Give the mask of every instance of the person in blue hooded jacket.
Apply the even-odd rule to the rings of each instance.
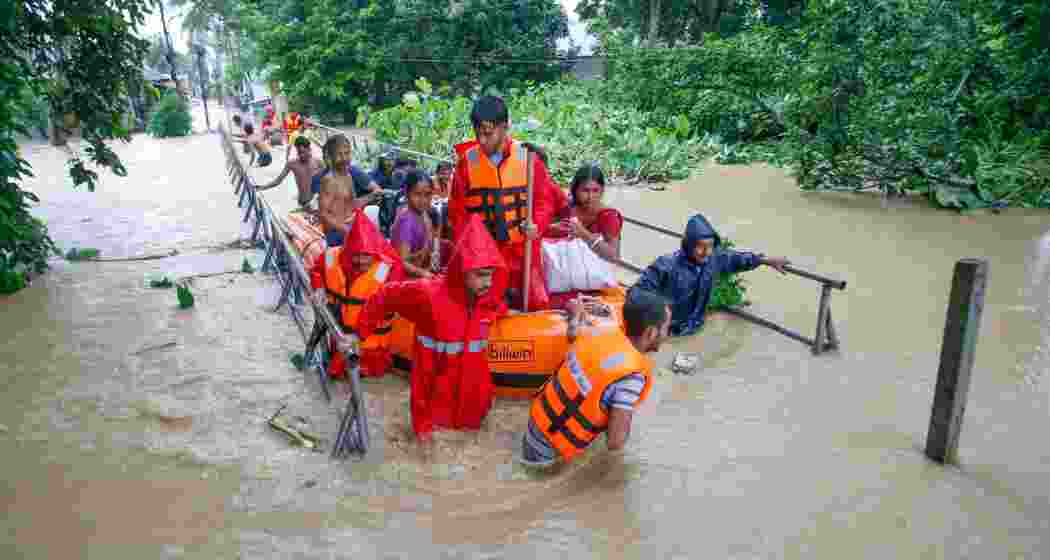
[[[767,257],[759,253],[741,252],[720,248],[721,238],[707,219],[701,214],[695,214],[687,223],[681,249],[672,254],[662,256],[646,268],[637,282],[630,290],[628,297],[636,290],[646,290],[660,294],[672,302],[672,318],[670,333],[674,336],[690,335],[698,331],[703,324],[705,309],[710,299],[715,280],[721,272],[732,273],[752,270],[762,265],[767,265],[783,273],[788,260],[782,257]]]

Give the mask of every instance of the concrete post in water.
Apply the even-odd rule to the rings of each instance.
[[[955,266],[942,345],[939,368],[926,444],[925,453],[929,458],[940,463],[954,463],[957,459],[957,447],[968,394],[980,320],[982,314],[988,267],[986,259],[967,259],[959,260]]]

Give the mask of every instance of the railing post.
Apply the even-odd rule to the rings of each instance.
[[[839,349],[839,340],[833,322],[831,309],[829,304],[826,315],[826,324],[825,326],[828,344],[827,349]]]
[[[822,353],[826,346],[825,344],[826,330],[828,318],[831,293],[830,294],[831,286],[822,283],[818,309],[816,330],[812,352],[815,356]]]
[[[948,307],[938,373],[925,449],[926,456],[939,463],[957,463],[957,447],[966,405],[974,360],[988,271],[988,262],[982,259],[962,259],[955,265]]]

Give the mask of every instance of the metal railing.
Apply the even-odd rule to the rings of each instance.
[[[727,312],[773,330],[809,346],[815,356],[827,350],[838,349],[839,339],[832,320],[831,309],[831,289],[844,290],[846,286],[846,281],[804,270],[787,264],[784,269],[787,273],[818,282],[821,286],[818,304],[816,331],[814,337],[810,338],[795,331],[753,314],[739,306],[727,307]],[[625,216],[624,221],[631,224],[681,240],[684,236],[680,233]],[[618,264],[641,275],[644,269],[620,260]]]
[[[241,222],[253,222],[251,242],[266,251],[261,273],[273,272],[281,286],[281,295],[273,310],[277,311],[286,305],[305,342],[303,370],[316,369],[321,389],[326,399],[331,401],[331,392],[328,384],[327,361],[322,345],[327,334],[334,334],[341,338],[343,334],[339,323],[326,305],[320,305],[309,296],[312,292],[309,276],[303,266],[302,256],[291,241],[287,226],[258,191],[231,142],[226,129],[220,125],[220,131],[227,164],[227,173],[238,199],[238,207],[246,209]],[[351,392],[332,450],[332,457],[341,458],[353,453],[366,454],[370,443],[366,410],[357,357],[353,352],[346,352]],[[313,309],[313,326],[308,329],[308,319],[305,314],[304,303]]]
[[[332,135],[342,134],[349,138],[355,155],[360,150],[366,154],[365,159],[370,159],[382,153],[389,151],[395,151],[399,154],[405,154],[429,161],[435,164],[442,163],[453,164],[452,159],[440,157],[409,149],[393,144],[382,142],[368,136],[342,130],[324,125],[311,120],[308,127],[319,131],[325,142]]]

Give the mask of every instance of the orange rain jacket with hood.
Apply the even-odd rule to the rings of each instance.
[[[383,282],[388,283],[404,280],[403,266],[400,256],[383,236],[375,224],[359,209],[354,212],[353,220],[342,246],[331,248],[321,254],[311,271],[312,284],[315,289],[325,288],[329,291],[331,302],[334,288],[330,279],[344,277],[342,291],[351,290],[363,274],[354,270],[352,256],[356,254],[368,254],[373,256],[373,268],[368,272],[374,272],[379,264],[385,264],[387,269],[383,274]],[[361,346],[361,365],[363,374],[367,376],[381,376],[391,367],[392,357],[386,344],[365,344]],[[333,351],[328,373],[337,378],[345,375],[345,360],[342,353]],[[343,325],[346,334],[357,331],[360,318],[358,312],[344,313],[344,305],[337,305],[336,319],[343,323],[347,316],[357,316],[355,324]],[[342,275],[326,268],[326,255],[334,253],[336,264],[342,271]],[[355,299],[367,299],[375,293],[355,294],[363,297]],[[363,342],[368,339],[358,333]],[[345,298],[350,298],[351,294],[347,293]]]

